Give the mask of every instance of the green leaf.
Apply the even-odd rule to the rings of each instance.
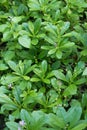
[[[66,116],[67,116],[66,120],[67,118],[67,122],[70,122],[70,127],[72,127],[76,125],[80,119],[82,113],[82,109],[80,105],[74,105],[76,106],[71,106],[71,107],[68,111]],[[73,115],[73,116],[72,117],[72,115]]]
[[[39,82],[41,80],[38,78],[31,78],[30,81],[33,82]]]
[[[61,29],[61,34],[63,34],[67,31],[70,26],[70,22],[65,22],[63,27]]]
[[[8,64],[13,71],[16,71],[17,66],[15,62],[11,61],[8,61]]]
[[[55,77],[64,81],[67,82],[65,75],[59,70],[53,70],[54,75]]]
[[[86,66],[85,70],[84,70],[82,75],[85,76],[87,75],[87,68]]]
[[[31,41],[32,45],[37,45],[38,44],[38,40],[39,39],[35,38]]]
[[[8,66],[6,64],[2,63],[0,63],[0,71],[7,70],[8,68]]]
[[[70,85],[66,88],[64,92],[64,96],[75,95],[77,92],[77,86],[73,84]]]
[[[40,28],[41,24],[41,19],[39,18],[35,21],[34,26],[34,30],[35,34],[37,34]]]
[[[53,45],[54,45],[55,42],[49,37],[45,36],[45,40],[49,43]]]
[[[62,52],[58,50],[56,53],[56,57],[59,59],[63,58],[62,57]]]
[[[31,11],[37,11],[41,9],[39,2],[37,1],[30,0],[28,6],[29,6]]]
[[[9,75],[5,76],[7,77],[2,77],[1,80],[1,84],[6,85],[8,85],[19,80],[21,78],[19,76]]]
[[[86,122],[80,123],[78,125],[71,129],[72,130],[85,130],[83,129],[87,128],[87,120]]]
[[[59,88],[58,83],[58,82],[56,78],[52,78],[51,81],[52,85],[54,88],[54,89],[58,90],[58,86]]]
[[[41,69],[44,74],[46,73],[47,69],[47,61],[45,60],[43,60],[41,64]]]
[[[63,49],[65,48],[69,48],[69,50],[71,46],[72,47],[76,44],[73,42],[68,42],[60,47]]]
[[[85,49],[81,51],[81,56],[87,56],[87,49]]]
[[[19,44],[26,48],[30,48],[31,46],[31,39],[26,35],[22,36],[21,35],[18,39]]]
[[[81,100],[82,103],[82,107],[84,107],[82,108],[87,107],[87,102],[86,104],[87,100],[87,93],[85,93],[87,92],[83,93],[82,98],[82,102]]]
[[[13,121],[10,122],[6,122],[7,127],[11,130],[18,130],[19,124],[15,122],[11,122]]]
[[[20,114],[21,118],[21,119],[25,121],[28,126],[29,124],[29,123],[31,119],[31,115],[28,113],[30,112],[28,112],[24,109],[22,109]]]
[[[0,27],[0,32],[4,32],[5,30],[8,26],[7,24],[1,24]]]
[[[0,94],[0,103],[10,104],[15,106],[15,104],[8,96],[4,94]]]
[[[21,20],[25,17],[23,16],[19,16],[17,17],[13,17],[12,20],[14,23],[19,23],[21,21],[23,21]]]
[[[1,110],[1,112],[5,112],[7,110],[8,111],[13,110],[13,111],[17,109],[19,107],[17,106],[9,103],[7,104],[2,105]]]
[[[55,53],[56,51],[55,47],[54,49],[52,49],[49,51],[48,52],[49,55],[51,55]]]
[[[36,68],[33,70],[36,75],[41,78],[42,78],[42,74],[41,70],[40,70]]]
[[[48,79],[43,79],[42,81],[47,84],[50,84],[50,80]]]
[[[34,32],[34,26],[32,22],[30,20],[29,22],[29,29],[33,35]]]
[[[57,117],[57,116],[53,114],[49,114],[49,125],[54,128],[64,128],[65,127],[65,123],[62,117]]]

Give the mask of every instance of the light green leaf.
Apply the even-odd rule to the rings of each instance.
[[[47,84],[50,84],[50,80],[48,79],[43,79],[43,82]]]
[[[52,49],[49,51],[48,52],[49,55],[51,55],[55,53],[56,51],[55,47],[54,49]]]
[[[17,67],[16,63],[12,61],[8,61],[8,64],[13,71],[16,71],[16,67]]]
[[[1,24],[0,27],[0,32],[4,32],[5,30],[8,26],[7,24]]]
[[[87,122],[85,122],[78,124],[78,125],[71,129],[72,130],[85,130],[83,129],[87,128]]]
[[[70,22],[65,22],[62,28],[61,29],[61,34],[63,34],[67,31],[70,26]]]
[[[41,69],[43,73],[46,73],[47,69],[47,61],[45,60],[43,60],[41,64]]]
[[[49,125],[53,127],[54,128],[61,127],[59,128],[64,128],[65,127],[65,123],[62,117],[57,117],[57,116],[53,114],[49,114]]]
[[[6,85],[8,85],[19,80],[21,78],[19,76],[9,75],[5,76],[7,77],[3,76],[1,79],[1,84]]]
[[[63,58],[62,57],[62,52],[58,50],[56,53],[56,57],[59,59]]]
[[[28,126],[31,119],[31,115],[28,113],[30,112],[28,112],[24,109],[22,109],[21,112],[20,117],[21,115],[21,119],[25,121],[27,124]]]
[[[64,81],[67,82],[65,75],[59,70],[53,70],[53,73],[55,77]]]
[[[4,94],[0,94],[0,103],[10,104],[15,106],[15,104],[8,96]]]
[[[73,42],[67,42],[67,43],[61,46],[61,48],[69,48],[69,50],[71,46],[72,47],[76,44]]]
[[[0,63],[0,71],[7,70],[8,68],[8,66],[6,64],[2,63]]]
[[[31,39],[26,35],[22,36],[21,35],[18,39],[19,44],[26,48],[30,48],[31,46]]]
[[[87,75],[87,68],[86,66],[85,70],[84,70],[82,75],[85,76]]]
[[[21,21],[24,17],[25,16],[20,16],[16,17],[13,17],[12,20],[14,23],[17,23]]]
[[[29,29],[33,35],[34,32],[34,26],[32,22],[30,20],[29,22]]]
[[[66,88],[64,92],[64,96],[75,95],[77,91],[77,86],[73,84],[72,84]]]
[[[11,130],[18,130],[19,124],[15,122],[11,122],[13,121],[10,122],[6,122],[7,127]]]
[[[72,127],[76,125],[80,119],[82,113],[82,109],[81,106],[77,105],[78,106],[74,105],[76,106],[71,106],[71,107],[67,112],[67,116],[66,114],[67,118],[66,117],[68,123],[69,121],[70,123],[70,127]],[[72,117],[72,115],[73,115],[73,116]]]
[[[39,82],[41,80],[38,78],[31,78],[30,81],[33,82]]]
[[[36,38],[34,38],[31,43],[33,44],[31,45],[37,45],[38,43],[38,39]]]

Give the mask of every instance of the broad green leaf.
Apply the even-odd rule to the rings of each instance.
[[[11,30],[7,30],[5,31],[4,31],[3,35],[2,42],[6,42],[10,40],[12,37],[12,31]]]
[[[64,81],[67,82],[65,75],[59,70],[53,70],[54,75],[55,77]]]
[[[87,68],[86,66],[85,70],[84,70],[82,75],[85,76],[87,75]]]
[[[63,94],[65,95],[63,96],[75,95],[77,91],[77,86],[73,84],[72,84],[68,86],[65,90]]]
[[[7,77],[2,77],[1,80],[1,84],[6,85],[8,85],[19,80],[21,78],[19,76],[9,75],[5,76]]]
[[[2,63],[0,63],[0,71],[7,70],[8,68],[8,66],[6,64]]]
[[[54,45],[55,42],[49,37],[45,36],[45,40],[49,43],[53,45]]]
[[[8,96],[4,94],[0,94],[0,103],[10,104],[15,106],[15,104]]]
[[[56,57],[59,59],[63,58],[62,57],[62,52],[58,50],[56,53]]]
[[[19,16],[17,17],[13,17],[12,20],[14,23],[19,23],[21,21],[23,21],[21,20],[25,17],[23,16]]]
[[[13,111],[17,109],[19,107],[15,105],[17,104],[13,104],[7,103],[9,104],[5,103],[7,104],[2,105],[1,110],[1,112],[5,112],[7,110],[8,111],[13,110]]]
[[[69,121],[70,123],[70,127],[72,127],[76,125],[80,119],[82,113],[82,109],[81,106],[77,105],[78,106],[71,106],[71,107],[67,112],[67,116],[66,114],[67,118],[66,117],[68,123]],[[73,116],[72,117],[72,115],[73,115]]]
[[[46,31],[47,31],[51,33],[51,35],[57,36],[56,29],[58,28],[54,25],[52,25],[51,23],[49,24],[45,27]],[[46,37],[49,43],[50,43],[50,39],[52,38]]]
[[[78,79],[75,83],[76,85],[80,85],[86,83],[86,78],[80,78],[82,79]]]
[[[36,68],[33,70],[36,75],[41,78],[42,78],[42,74],[41,70],[40,70]]]
[[[67,31],[70,26],[70,22],[65,22],[62,28],[61,29],[61,34],[63,34]]]
[[[6,63],[11,60],[11,59],[15,57],[15,52],[11,50],[6,50],[8,51],[5,51],[4,55],[3,53],[4,59],[6,62]]]
[[[31,11],[37,11],[41,9],[39,2],[37,1],[30,0],[28,6],[29,6]]]
[[[59,106],[57,109],[57,113],[56,111],[57,117],[62,118],[63,121],[66,126],[67,122],[67,113],[63,107]]]
[[[65,127],[65,123],[62,117],[57,117],[57,116],[53,114],[49,114],[49,125],[54,128],[64,128]]]
[[[32,45],[37,45],[38,44],[38,40],[39,39],[35,38],[31,41]]]
[[[59,88],[58,83],[58,82],[56,78],[52,78],[51,81],[52,85],[54,88],[54,89],[58,90],[58,86]]]
[[[16,63],[13,61],[8,61],[8,64],[13,71],[18,71],[16,69],[17,67]]]
[[[49,55],[51,55],[55,53],[56,51],[55,47],[54,49],[52,49],[49,51],[48,52]]]
[[[15,122],[11,122],[13,121],[9,122],[6,122],[7,127],[11,130],[18,130],[19,126],[19,124]]]
[[[4,32],[5,30],[8,26],[7,24],[1,24],[0,27],[0,32]]]
[[[13,89],[13,93],[16,100],[20,105],[21,103],[21,96],[20,98],[21,93],[21,89],[17,86],[16,86],[14,91]]]
[[[43,79],[42,81],[47,84],[50,84],[50,80],[48,79]]]
[[[81,51],[81,55],[83,56],[87,56],[87,49],[85,49]]]
[[[87,122],[82,122],[84,123],[79,123],[78,125],[71,129],[72,130],[85,130],[83,129],[87,128]]]
[[[26,48],[30,48],[31,46],[31,39],[26,35],[22,36],[21,35],[18,39],[19,44]]]
[[[31,119],[31,116],[29,112],[28,112],[24,109],[22,109],[20,114],[21,118],[21,119],[25,121],[28,126]]]
[[[0,86],[0,94],[10,93],[9,92],[9,90],[4,86]]]

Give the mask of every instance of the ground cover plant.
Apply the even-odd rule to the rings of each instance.
[[[0,0],[0,130],[87,130],[87,0]]]

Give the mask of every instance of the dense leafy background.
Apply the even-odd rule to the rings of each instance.
[[[0,114],[0,129],[7,130],[87,130],[87,0],[0,0],[0,107],[1,105]]]

